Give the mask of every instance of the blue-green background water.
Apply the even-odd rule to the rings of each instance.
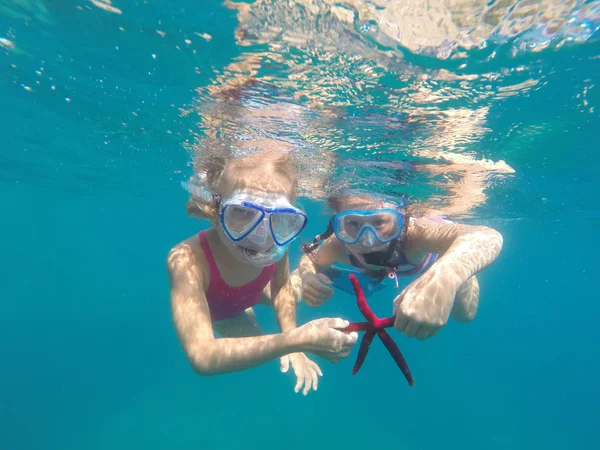
[[[237,23],[234,13],[213,2],[122,2],[123,15],[109,14],[82,2],[46,2],[47,13],[37,6],[1,2],[0,36],[11,36],[15,49],[0,48],[0,189],[2,252],[0,299],[0,449],[56,449],[329,448],[390,446],[396,448],[526,449],[598,448],[598,357],[600,353],[596,277],[599,220],[598,183],[598,42],[594,41],[519,57],[546,74],[542,88],[493,104],[485,125],[492,131],[474,144],[482,156],[506,160],[518,171],[513,179],[490,187],[488,202],[476,218],[504,233],[505,247],[495,264],[480,275],[482,298],[479,313],[473,324],[450,323],[439,335],[425,342],[395,336],[410,365],[416,387],[409,388],[380,343],[375,342],[359,375],[350,375],[353,356],[337,365],[321,364],[324,373],[317,391],[305,397],[293,393],[292,374],[280,374],[277,361],[242,373],[206,378],[195,376],[181,350],[171,324],[165,258],[170,247],[207,225],[185,216],[185,194],[178,185],[191,157],[182,144],[190,140],[193,118],[182,117],[178,111],[193,102],[198,89],[240,53],[232,36]],[[351,296],[340,295],[320,310],[299,307],[300,323],[322,315],[359,318]],[[309,239],[327,223],[318,202],[302,199],[312,220],[303,238]],[[379,315],[389,314],[391,291],[371,301]],[[180,42],[195,31],[211,34],[212,41],[194,38],[196,55]],[[269,332],[276,329],[270,310],[258,309],[259,318]],[[414,56],[415,65],[451,65],[455,63]],[[537,133],[514,132],[541,123]],[[293,248],[292,261],[299,259],[298,248]],[[584,86],[588,105],[581,106]],[[507,55],[500,65],[514,64]],[[154,29],[167,31],[164,39]]]

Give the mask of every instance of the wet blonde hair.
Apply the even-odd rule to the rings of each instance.
[[[382,199],[370,194],[347,194],[345,195],[333,195],[327,198],[328,207],[337,213],[347,209],[347,204],[350,202],[355,202],[360,204],[360,208],[365,210],[376,209],[384,207],[388,207],[395,208],[395,205]]]
[[[245,155],[235,158],[225,158],[217,156],[206,158],[201,162],[197,162],[195,167],[196,171],[202,178],[203,186],[217,196],[225,198],[236,190],[245,189],[268,193],[280,193],[286,195],[291,203],[295,202],[298,188],[298,174],[296,161],[289,152],[273,148],[273,144],[265,147],[264,144]],[[192,194],[185,206],[189,216],[213,220],[218,217],[218,204],[213,196],[211,200],[201,198]],[[253,150],[249,146],[245,146],[245,150]]]

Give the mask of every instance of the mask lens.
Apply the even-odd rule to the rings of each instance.
[[[235,240],[241,239],[247,235],[257,224],[262,219],[262,213],[258,210],[250,207],[239,205],[226,205],[223,210],[223,224],[228,234]]]
[[[369,230],[383,243],[393,239],[400,235],[401,230],[401,226],[399,222],[399,214],[394,212],[387,212],[381,211],[379,212],[351,213],[342,213],[337,215],[334,224],[334,229],[338,238],[344,242],[352,244],[357,242],[364,233]]]
[[[275,242],[280,245],[283,245],[296,237],[303,228],[306,222],[306,218],[304,215],[296,213],[280,212],[275,212],[271,217],[271,224],[274,236]]]
[[[398,236],[401,231],[398,220],[399,215],[394,213],[382,212],[372,216],[370,223],[375,231],[378,238],[383,241],[388,241]]]

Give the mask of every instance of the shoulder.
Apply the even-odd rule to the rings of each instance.
[[[203,275],[204,269],[206,265],[205,258],[197,236],[193,236],[172,247],[167,256],[166,263],[167,269],[170,276],[174,276],[191,271],[197,272],[198,275]]]
[[[174,272],[178,271],[183,270],[190,267],[195,264],[196,260],[196,256],[190,246],[183,241],[172,248],[169,252],[167,258],[167,268],[170,272]]]

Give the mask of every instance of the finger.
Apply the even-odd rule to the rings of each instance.
[[[432,330],[430,327],[422,326],[421,326],[417,332],[416,334],[416,338],[420,340],[424,340],[428,338],[429,337]]]
[[[318,375],[316,370],[314,366],[310,371],[312,383],[312,387],[314,391],[317,391],[318,387]]]
[[[352,348],[357,341],[358,339],[358,333],[356,332],[351,332],[353,333],[346,334],[343,338],[343,349],[352,349]]]
[[[404,331],[405,336],[409,338],[410,338],[414,337],[421,325],[420,323],[414,321],[410,321],[406,327]]]
[[[280,369],[282,373],[286,373],[289,369],[290,359],[288,355],[286,355],[280,358]]]
[[[322,302],[316,299],[312,293],[311,293],[306,290],[304,290],[302,296],[305,302],[309,307],[316,308],[321,306]]]
[[[342,318],[331,318],[327,319],[327,324],[330,328],[341,329],[345,328],[349,326],[349,321],[341,319]]]
[[[312,386],[312,378],[310,374],[310,371],[307,371],[304,376],[304,384],[303,395],[306,396],[310,390]]]
[[[304,376],[300,373],[297,373],[300,372],[302,371],[298,370],[298,372],[296,373],[297,379],[297,381],[294,389],[295,393],[298,393],[302,387],[302,386],[304,382]]]
[[[311,286],[307,286],[303,291],[303,297],[305,301],[309,306],[316,307],[321,306],[324,302],[324,301],[316,291]]]
[[[318,296],[322,298],[328,298],[332,296],[334,291],[333,290],[333,289],[324,284],[318,280],[315,280],[315,282],[309,283],[307,283],[307,288],[311,288],[315,290],[316,291]]]
[[[321,370],[319,365],[317,363],[313,362],[315,369],[315,370],[318,374],[319,376],[323,376],[323,374]]]
[[[353,349],[347,349],[345,350],[344,350],[339,353],[340,359],[345,358],[346,358],[351,354],[352,350]]]
[[[399,307],[401,304],[403,300],[407,287],[394,299],[393,304],[393,315],[397,315],[398,313]]]
[[[434,329],[430,332],[428,337],[430,338],[436,335],[441,329],[442,328],[438,328]]]
[[[325,284],[330,286],[334,284],[333,283],[329,277],[324,274],[320,273],[318,274],[317,275],[318,279],[324,283]]]
[[[404,332],[409,322],[409,318],[405,316],[400,313],[397,313],[396,319],[394,323],[394,328],[399,332]]]

